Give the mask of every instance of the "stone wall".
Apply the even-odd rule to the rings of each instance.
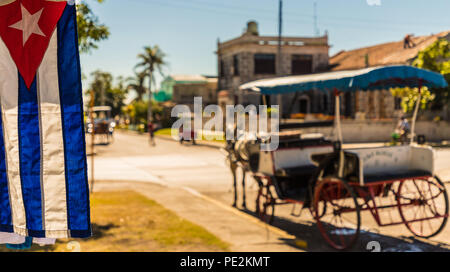
[[[397,125],[396,121],[364,120],[342,120],[342,126],[343,138],[345,143],[359,143],[382,142],[390,142],[392,133],[393,133]],[[426,121],[418,121],[416,124],[416,135],[425,135],[427,141],[432,142],[450,141],[450,123],[443,121],[436,122]],[[322,127],[320,128],[315,128],[301,129],[302,133],[321,133],[328,137],[331,137],[336,135],[333,127]],[[212,119],[204,117],[203,120],[203,125]],[[248,116],[246,116],[246,128],[248,131]],[[270,128],[270,119],[268,119],[268,128]],[[223,116],[225,119],[225,110]]]
[[[398,122],[390,121],[370,121],[344,120],[342,123],[342,127],[344,142],[349,143],[378,142],[389,142],[396,126]],[[442,121],[438,122],[420,121],[416,125],[416,134],[421,135],[425,135],[427,141],[437,142],[450,140],[450,123]],[[333,128],[312,128],[303,130],[306,133],[322,133],[326,135],[329,135],[333,133]]]
[[[401,113],[395,109],[395,99],[392,95],[389,90],[376,90],[368,92],[359,91],[355,93],[355,98],[356,102],[355,109],[356,115],[360,116],[361,118],[374,119],[393,118],[397,118]]]

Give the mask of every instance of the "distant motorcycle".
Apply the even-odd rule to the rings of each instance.
[[[188,130],[184,131],[182,126],[181,128],[180,126],[179,133],[179,141],[181,145],[185,141],[187,142],[192,141],[193,146],[194,145],[196,145],[196,140],[195,142],[196,136],[196,135],[195,131],[191,130]]]
[[[407,144],[410,136],[410,126],[408,121],[405,116],[402,116],[397,125],[395,130],[393,134],[391,135],[393,144],[395,145],[399,143],[402,145]]]
[[[391,134],[392,142],[392,144],[395,145],[399,144],[403,145],[408,143],[408,139],[409,133],[403,130],[397,129]]]

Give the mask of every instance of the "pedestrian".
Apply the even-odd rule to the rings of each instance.
[[[411,131],[409,123],[406,117],[404,116],[402,116],[397,126],[397,129],[400,133],[400,140],[402,144],[406,144]]]
[[[183,135],[184,133],[183,126],[180,126],[179,131],[179,140],[180,144],[183,144],[184,139]]]
[[[411,48],[415,47],[415,45],[413,41],[412,40],[412,36],[411,34],[407,34],[404,39],[404,49]]]
[[[155,146],[154,134],[155,126],[153,122],[151,121],[149,121],[148,124],[148,130],[150,138],[149,137],[150,143],[153,146]]]

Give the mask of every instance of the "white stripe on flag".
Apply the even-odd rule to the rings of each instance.
[[[6,160],[8,183],[12,213],[12,220],[15,232],[21,235],[27,235],[25,209],[22,194],[20,171],[19,144],[18,125],[18,75],[18,71],[4,42],[0,38],[0,93],[1,107],[3,126],[3,134],[5,145]]]
[[[8,5],[9,4],[17,0],[0,0],[0,6]]]
[[[67,232],[68,227],[66,193],[65,167],[64,158],[64,148],[62,122],[61,109],[59,91],[58,68],[58,56],[57,31],[55,30],[51,38],[49,46],[38,71],[38,93],[40,121],[41,147],[42,156],[41,157],[41,185],[44,229],[46,230],[46,237],[54,236],[55,232],[63,231]]]

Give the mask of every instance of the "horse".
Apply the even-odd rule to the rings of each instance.
[[[237,208],[238,196],[238,192],[237,171],[239,167],[242,171],[242,206],[245,210],[247,208],[246,201],[246,177],[248,172],[251,172],[252,167],[251,162],[251,157],[250,155],[255,146],[257,147],[259,145],[255,145],[255,140],[249,139],[246,137],[242,137],[237,140],[227,141],[227,144],[225,150],[227,153],[227,163],[232,173],[233,177],[233,189],[234,197],[232,206]]]

